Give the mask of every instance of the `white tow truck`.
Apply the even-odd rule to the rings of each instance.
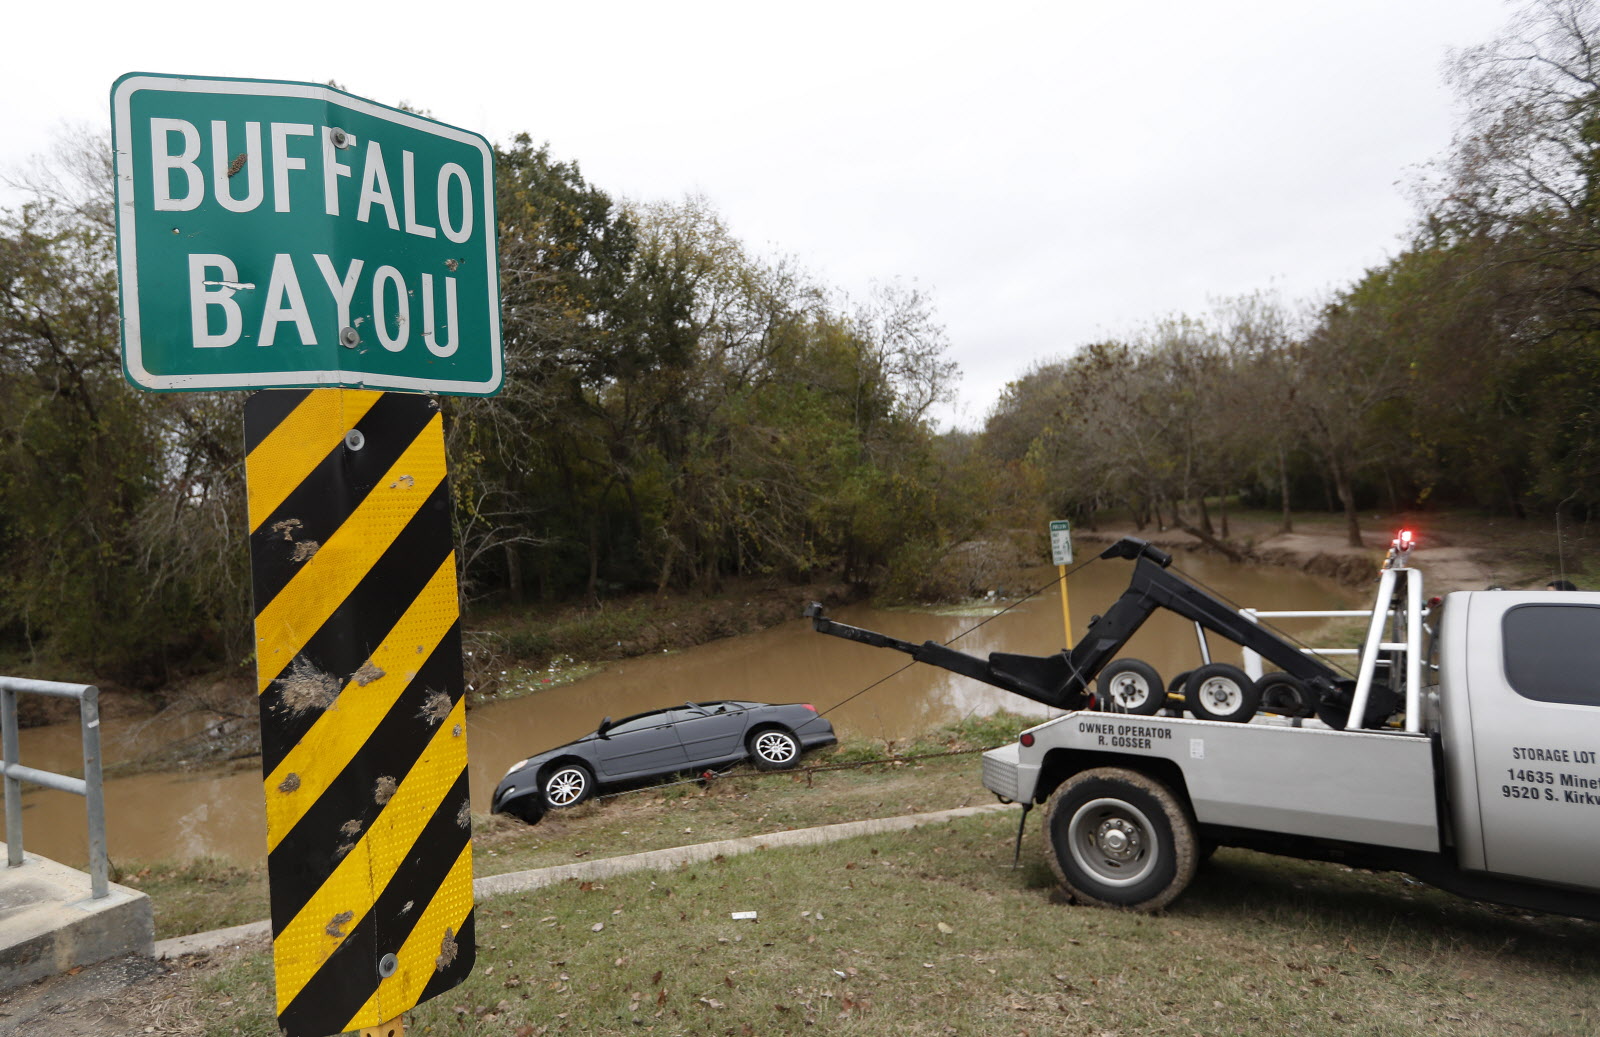
[[[1405,873],[1461,895],[1543,911],[1600,920],[1600,592],[1458,591],[1424,609],[1420,571],[1410,567],[1411,536],[1402,533],[1385,560],[1358,673],[1353,680],[1168,571],[1170,557],[1140,540],[1121,540],[1100,556],[1136,560],[1131,586],[1074,647],[1054,656],[969,656],[933,642],[918,646],[827,620],[815,605],[806,611],[819,631],[893,649],[1069,711],[983,757],[983,784],[1004,801],[1045,806],[1046,853],[1063,887],[1079,903],[1154,912],[1166,906],[1186,888],[1202,858],[1219,844]],[[1135,660],[1110,661],[1155,607],[1167,607],[1280,666],[1256,680],[1227,663],[1208,663],[1181,678],[1186,710],[1172,707],[1154,672]]]

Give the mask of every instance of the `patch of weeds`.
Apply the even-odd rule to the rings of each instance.
[[[812,762],[829,765],[861,764],[886,761],[890,755],[887,744],[881,741],[857,738],[847,738],[823,754],[819,754]]]
[[[1012,713],[999,712],[980,717],[971,716],[946,725],[909,743],[857,738],[845,739],[826,756],[827,764],[861,764],[891,761],[898,758],[985,749],[1015,741],[1020,732],[1041,722],[1041,717],[1027,717]]]
[[[268,915],[268,897],[264,862],[249,866],[218,858],[206,857],[182,862],[165,861],[124,864],[116,881],[150,895],[154,908],[157,939],[258,921]]]
[[[1015,741],[1021,732],[1042,722],[1041,717],[1030,717],[1002,711],[982,716],[970,716],[942,728],[938,734],[967,748],[994,746]]]

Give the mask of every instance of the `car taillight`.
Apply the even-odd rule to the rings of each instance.
[[[1034,735],[1030,732],[1025,732],[1020,736],[1019,740],[1022,746],[1027,747],[1031,747],[1035,741]]]
[[[807,703],[803,703],[802,707],[813,712],[817,712],[816,708],[813,704]]]

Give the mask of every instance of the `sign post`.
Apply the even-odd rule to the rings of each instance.
[[[1052,520],[1049,524],[1049,530],[1053,563],[1057,566],[1066,640],[1065,646],[1069,651],[1073,646],[1073,641],[1066,576],[1066,566],[1072,564],[1071,523],[1066,520]]]
[[[478,135],[315,84],[137,74],[121,76],[112,90],[123,365],[129,382],[150,392],[257,388],[245,406],[246,471],[278,1024],[286,1037],[311,1037],[379,1027],[384,1035],[403,1033],[403,1012],[465,980],[475,961],[470,812],[456,567],[440,407],[437,395],[493,395],[503,377],[492,147]]]

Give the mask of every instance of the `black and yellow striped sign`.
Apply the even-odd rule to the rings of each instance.
[[[470,823],[459,614],[441,419],[437,398],[413,394],[318,389],[265,391],[251,396],[246,406],[247,475],[272,924],[279,1024],[290,1037],[321,1037],[388,1021],[466,978],[474,958]]]

